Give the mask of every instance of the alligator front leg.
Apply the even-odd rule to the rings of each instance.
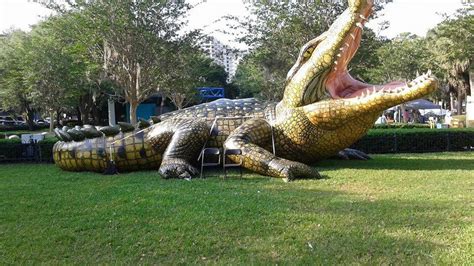
[[[205,121],[193,119],[169,119],[159,124],[147,135],[147,139],[154,148],[159,149],[166,145],[167,147],[163,154],[163,159],[159,171],[160,175],[164,178],[189,178],[198,174],[198,170],[189,162],[195,161],[204,144],[209,137],[209,129]]]
[[[304,164],[275,156],[274,154],[263,148],[271,145],[272,129],[266,120],[257,118],[247,121],[230,134],[224,145],[226,149],[240,149],[243,154],[229,156],[232,161],[239,161],[238,156],[242,156],[243,166],[245,168],[261,174],[282,178],[286,181],[290,181],[296,178],[320,178],[319,173],[314,169]]]

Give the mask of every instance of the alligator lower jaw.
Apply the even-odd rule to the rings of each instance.
[[[393,106],[409,101],[421,98],[436,90],[438,83],[436,78],[429,72],[408,83],[402,82],[393,82],[383,85],[371,85],[358,81],[351,77],[347,71],[337,73],[331,73],[326,84],[327,91],[334,100],[342,100],[351,104],[369,104],[373,107],[374,111],[382,111]]]

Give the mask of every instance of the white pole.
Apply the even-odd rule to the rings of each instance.
[[[469,93],[472,95],[465,97],[467,98],[466,105],[466,126],[469,127],[474,127],[474,70],[471,70],[470,73],[470,88],[471,92]]]
[[[108,101],[108,116],[109,124],[110,126],[114,126],[116,125],[115,110],[115,103],[113,99],[111,98],[109,98]]]

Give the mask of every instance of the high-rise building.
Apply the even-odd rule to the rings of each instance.
[[[243,57],[245,52],[230,48],[230,47],[221,43],[220,41],[213,37],[210,37],[208,41],[205,42],[200,45],[202,50],[212,59],[219,65],[223,66],[225,70],[228,74],[227,82],[230,82],[235,75],[238,65],[240,61]]]

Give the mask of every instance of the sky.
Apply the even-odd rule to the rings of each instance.
[[[395,0],[387,5],[378,18],[371,21],[366,25],[381,35],[392,38],[403,32],[409,32],[424,36],[429,29],[434,27],[438,23],[442,21],[442,13],[451,14],[463,6],[462,2],[467,0]],[[203,32],[213,35],[222,41],[237,46],[231,42],[231,37],[218,32],[225,28],[225,23],[214,23],[220,18],[226,15],[232,15],[242,17],[246,15],[247,13],[242,0],[205,0],[205,3],[200,4],[189,13],[189,23],[191,28],[203,28]],[[30,25],[37,23],[43,17],[48,15],[52,12],[36,3],[26,0],[0,0],[0,32],[13,28],[19,28],[24,30],[28,30]],[[380,31],[380,22],[387,21],[391,24],[386,30]],[[191,0],[197,3],[198,0]]]

